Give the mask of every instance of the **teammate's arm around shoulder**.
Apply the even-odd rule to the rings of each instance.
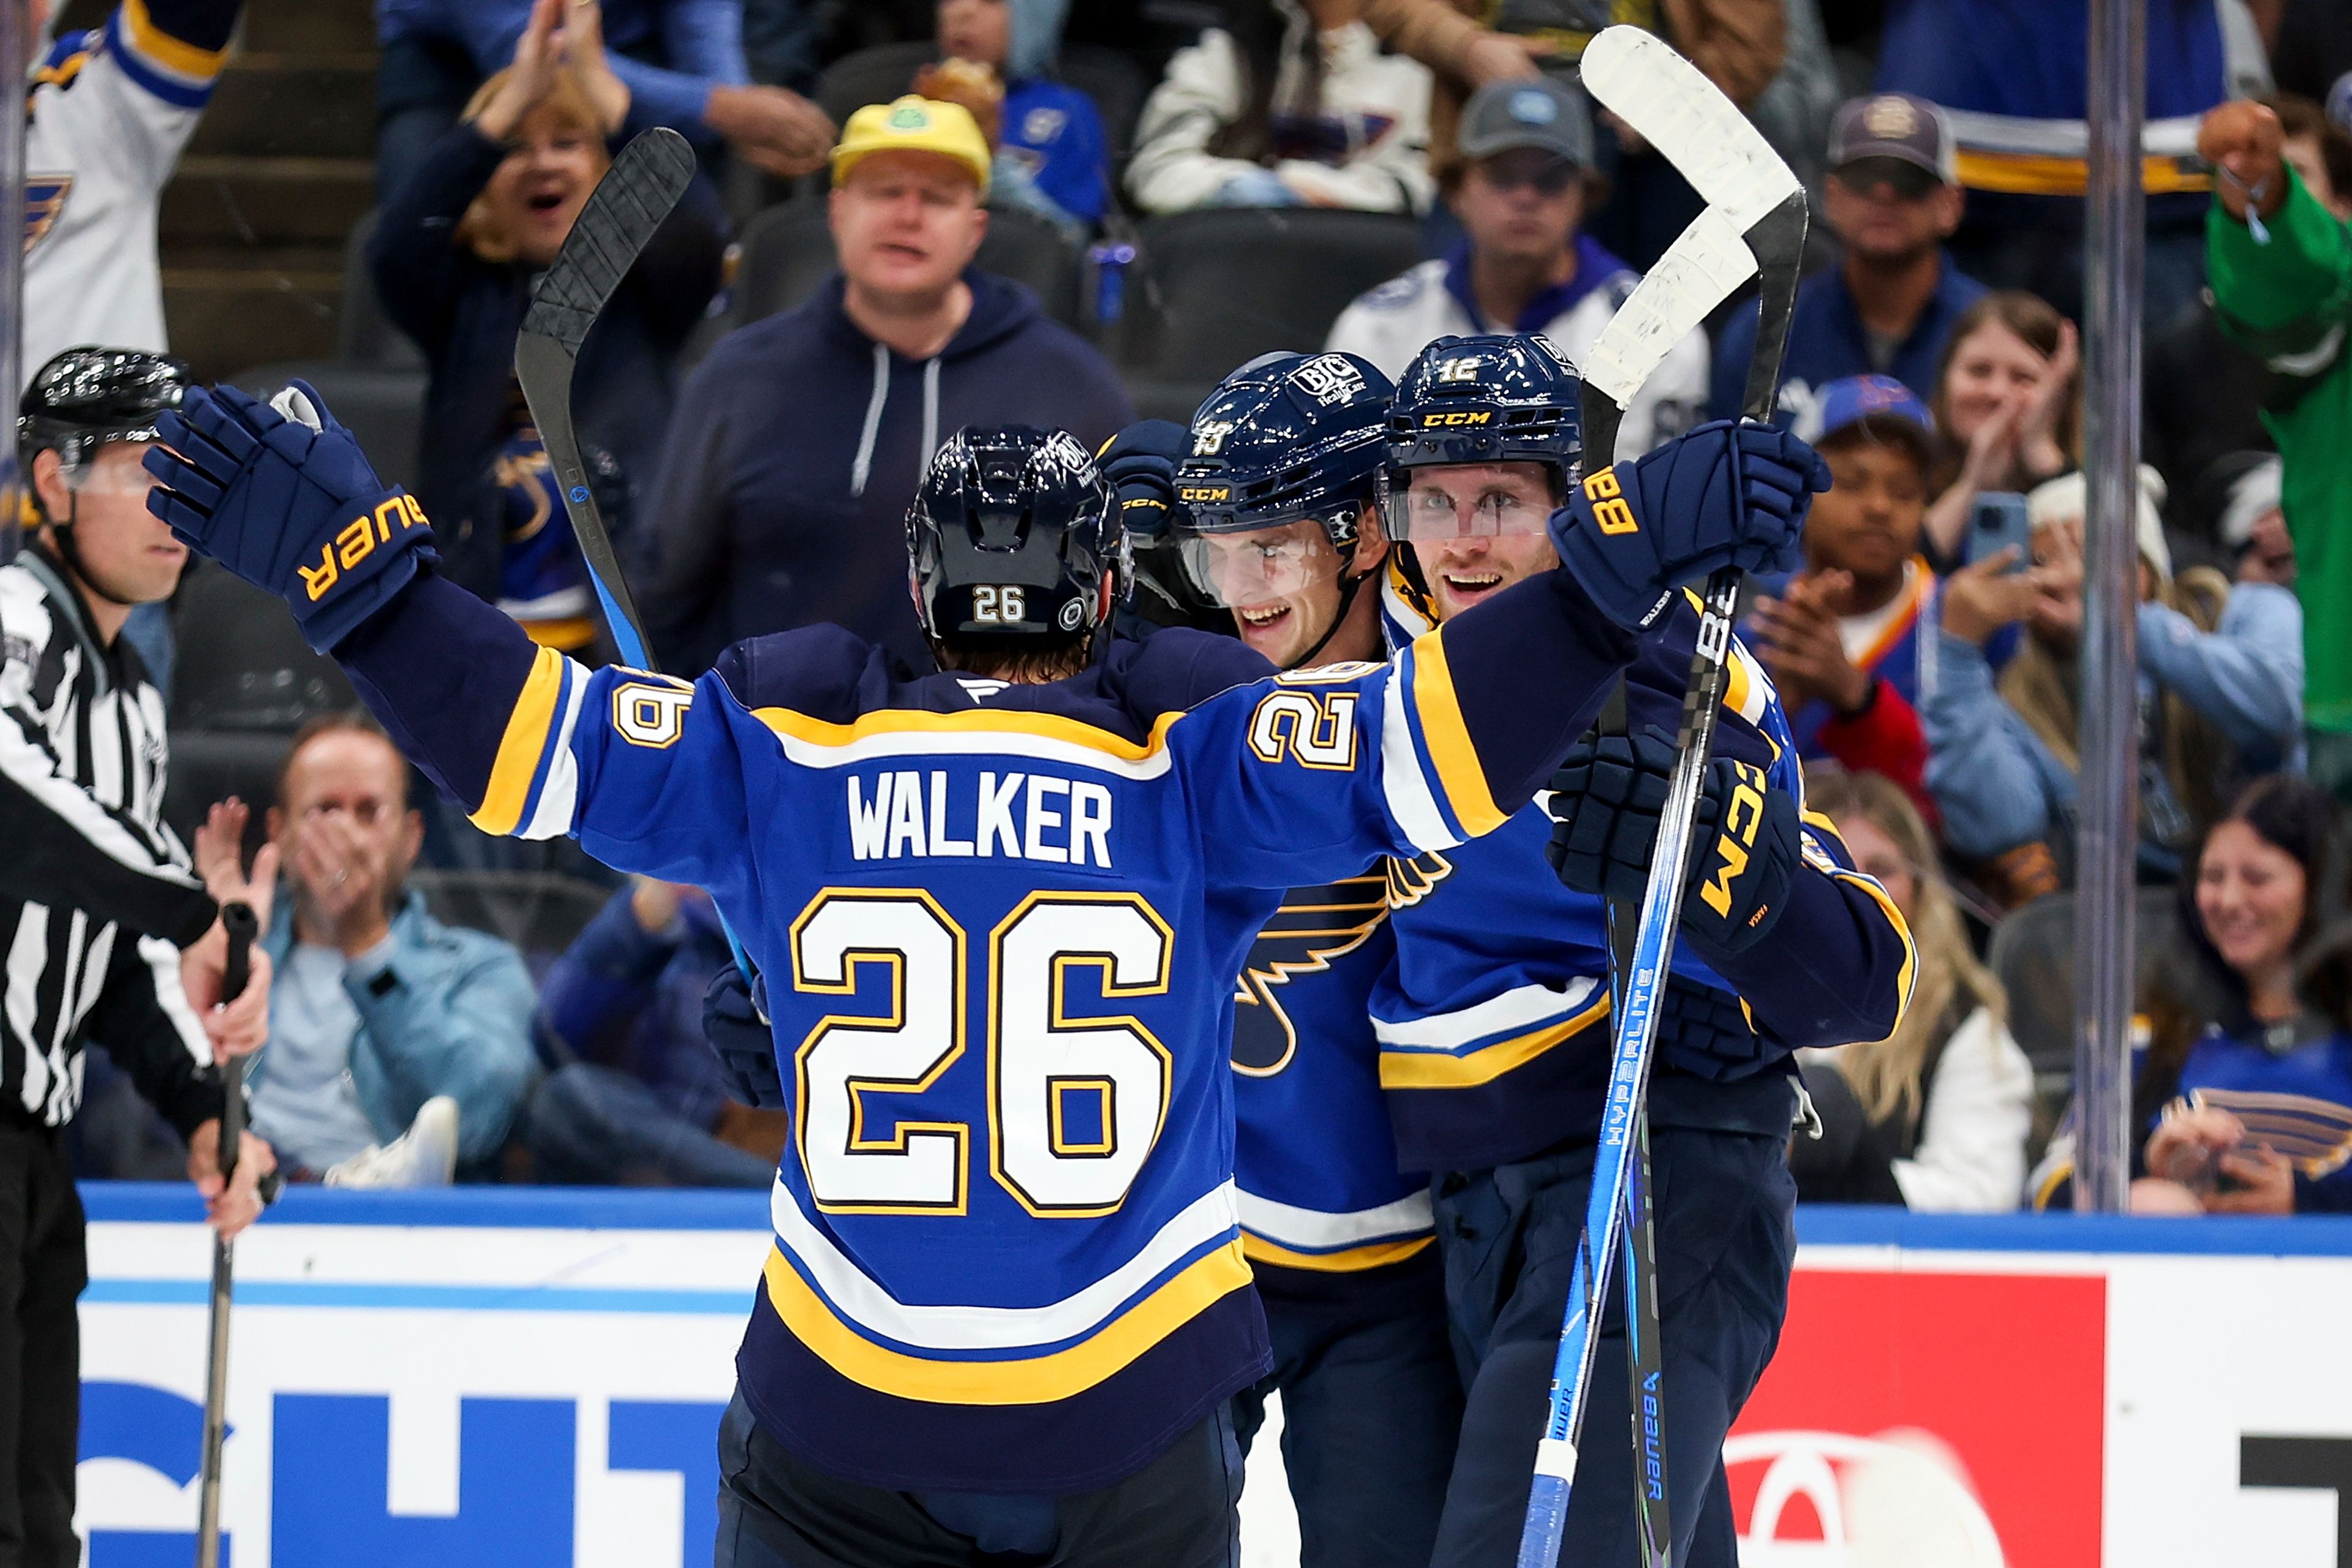
[[[381,482],[351,434],[299,381],[266,405],[232,388],[195,389],[157,422],[162,442],[144,459],[162,484],[148,502],[184,542],[288,601],[312,647],[337,658],[400,748],[487,833],[539,838],[575,833],[591,853],[619,868],[709,887],[715,862],[740,863],[744,836],[740,768],[716,676],[697,684],[621,668],[593,671],[531,640],[498,609],[433,574],[432,528],[412,496]]]

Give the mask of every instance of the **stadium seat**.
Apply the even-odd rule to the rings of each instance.
[[[916,71],[939,57],[936,43],[929,38],[906,42],[884,44],[858,49],[834,61],[822,72],[813,100],[840,126],[857,110],[871,103],[887,102],[908,92]]]
[[[288,749],[289,736],[275,731],[185,730],[174,727],[168,732],[171,752],[163,818],[187,846],[213,804],[235,795],[250,807],[243,845],[248,856],[266,837],[266,809],[274,798],[278,773]]]
[[[2031,1154],[2037,1159],[2072,1093],[2074,1079],[2075,900],[2072,891],[2045,896],[2009,914],[1993,931],[1987,959],[2008,995],[2010,1030],[2033,1067],[2036,1089],[2036,1114]],[[2148,887],[2137,890],[2135,926],[2135,998],[2158,963],[2175,948],[2177,892],[2170,887]]]
[[[1123,359],[1131,384],[1208,387],[1247,359],[1276,350],[1319,350],[1334,319],[1354,298],[1422,259],[1421,226],[1411,217],[1308,208],[1220,208],[1166,216],[1144,223],[1126,289],[1128,321]]]
[[[611,890],[577,879],[552,872],[420,869],[411,872],[407,886],[424,894],[429,912],[445,923],[485,931],[506,941],[525,953],[549,957],[562,953],[611,899]]]
[[[258,732],[273,737],[276,745],[311,717],[358,706],[353,689],[332,660],[310,651],[291,613],[273,595],[242,581],[210,561],[194,563],[173,602],[173,616],[177,648],[169,723],[175,737],[182,731]]]
[[[337,330],[336,358],[342,363],[422,371],[426,362],[416,343],[384,316],[367,261],[366,249],[378,224],[379,213],[372,208],[355,223],[346,242],[341,309]]]
[[[288,361],[252,367],[227,378],[230,384],[260,397],[274,393],[297,377],[308,381],[322,395],[334,415],[353,431],[377,470],[386,482],[414,489],[418,478],[427,375],[424,369],[327,361]]]
[[[813,296],[835,267],[824,201],[804,198],[763,212],[746,228],[730,314],[735,326],[746,325],[794,306]],[[975,258],[979,268],[1021,283],[1035,293],[1048,316],[1075,328],[1081,324],[1082,258],[1078,250],[1050,222],[1024,210],[991,209],[989,232]]]
[[[839,125],[859,108],[896,98],[909,90],[915,73],[939,57],[931,39],[875,46],[846,55],[827,67],[815,89],[814,100]],[[1058,78],[1092,99],[1103,121],[1114,171],[1125,161],[1149,87],[1136,65],[1121,52],[1096,45],[1065,45],[1057,64]]]

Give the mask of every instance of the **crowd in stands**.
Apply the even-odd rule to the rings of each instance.
[[[1144,414],[1186,419],[1204,386],[1170,366],[1274,348],[1347,350],[1393,374],[1444,333],[1540,331],[1574,361],[1701,205],[1672,166],[1577,84],[1589,7],[1442,0],[1232,0],[1196,5],[992,0],[862,5],[803,0],[379,0],[378,216],[353,282],[423,355],[416,493],[440,533],[441,571],[576,658],[616,656],[512,361],[526,302],[618,148],[648,125],[683,131],[701,168],[581,350],[574,416],[601,504],[665,669],[691,676],[740,637],[832,620],[919,665],[929,657],[908,603],[901,519],[935,450],[975,421],[1068,428],[1092,450]],[[1791,1155],[1809,1199],[1988,1211],[2066,1201],[2065,1094],[2020,1038],[1995,931],[2021,910],[2070,897],[2080,790],[2085,511],[2083,311],[2086,0],[1668,0],[1635,9],[1750,114],[1812,190],[1814,230],[1774,416],[1820,448],[1836,482],[1814,505],[1799,572],[1750,585],[1740,628],[1785,702],[1812,798],[1913,925],[1917,994],[1898,1034],[1806,1061],[1822,1132]],[[2170,918],[2141,932],[2145,1040],[2135,1067],[2135,1205],[2150,1212],[2289,1212],[2352,1206],[2352,939],[2338,932],[2352,770],[2352,25],[2313,0],[2148,0],[2144,468],[2137,500],[2138,878],[2180,894]],[[267,840],[283,889],[270,927],[272,1036],[251,1068],[255,1125],[293,1178],[374,1185],[481,1180],[766,1186],[786,1125],[729,1101],[702,1040],[702,991],[729,953],[707,895],[562,861],[580,915],[522,947],[436,911],[433,848],[461,838],[370,721],[335,708],[287,734],[257,837],[240,805],[215,811],[203,848],[240,876],[239,839]],[[1738,300],[1672,350],[1621,425],[1618,457],[1739,411],[1758,318]],[[130,1173],[170,1131],[155,1121],[81,1142],[89,1173]],[[75,319],[87,340],[161,351],[162,328],[129,306],[118,321]],[[170,642],[204,637],[185,617],[127,631],[169,694]],[[223,48],[222,7],[184,0],[194,50]],[[514,899],[541,897],[551,862],[509,872]]]

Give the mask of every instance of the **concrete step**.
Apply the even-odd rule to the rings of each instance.
[[[295,266],[272,265],[280,258],[268,252],[239,258],[247,265],[166,265],[163,277],[167,329],[173,352],[188,361],[203,380],[220,380],[253,364],[281,360],[328,357],[333,354],[343,277],[334,259],[299,250],[282,258]],[[199,257],[199,261],[230,259]]]
[[[374,204],[373,159],[362,157],[267,156],[218,153],[185,156],[163,197],[160,230],[167,261],[184,245],[341,244],[354,222]]]
[[[235,56],[225,68],[188,147],[188,156],[235,155],[373,159],[374,140],[375,58],[372,53],[310,54],[244,52]]]

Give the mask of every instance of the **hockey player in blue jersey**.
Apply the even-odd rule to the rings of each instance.
[[[1629,605],[1723,565],[1786,567],[1822,468],[1808,447],[1775,431],[1717,429],[1681,445],[1675,506],[1381,663],[1284,679],[1236,641],[1175,630],[1138,643],[1104,636],[1129,569],[1112,493],[1067,434],[966,430],[943,444],[908,520],[913,591],[942,673],[913,677],[886,651],[824,626],[740,643],[696,682],[614,667],[589,672],[434,573],[430,528],[412,499],[382,484],[351,437],[299,383],[266,406],[231,389],[191,392],[147,459],[164,484],[149,501],[191,545],[287,599],[312,646],[332,653],[402,748],[489,832],[572,837],[614,868],[706,887],[758,966],[794,1123],[771,1203],[774,1234],[722,1428],[719,1564],[891,1568],[907,1563],[1229,1564],[1238,1485],[1226,1400],[1270,1369],[1265,1327],[1244,1258],[1232,1179],[1231,981],[1286,888],[1350,876],[1379,857],[1444,851],[1521,808],[1565,754],[1633,651]],[[1532,669],[1541,684],[1505,692],[1507,673]]]
[[[1426,1568],[1461,1415],[1460,1384],[1448,1344],[1425,1177],[1401,1174],[1380,1087],[1367,999],[1392,953],[1381,864],[1331,883],[1291,889],[1252,947],[1234,989],[1233,1054],[1237,1194],[1244,1247],[1269,1323],[1275,1370],[1234,1402],[1244,1447],[1262,1422],[1266,1396],[1280,1391],[1284,1466],[1298,1514],[1303,1568]],[[1382,655],[1377,601],[1388,551],[1376,500],[1392,385],[1378,369],[1350,354],[1272,355],[1229,375],[1196,413],[1189,455],[1171,469],[1173,547],[1155,553],[1185,575],[1171,595],[1221,605],[1241,638],[1284,670],[1329,672],[1335,680]]]
[[[1627,739],[1581,744],[1550,795],[1572,887],[1545,862],[1554,822],[1535,804],[1480,824],[1495,831],[1458,847],[1400,860],[1390,875],[1396,960],[1371,1000],[1383,1079],[1404,1164],[1434,1172],[1434,1215],[1467,1405],[1433,1562],[1442,1568],[1515,1563],[1592,1163],[1612,1050],[1605,917],[1595,867],[1638,905],[1696,632],[1696,615],[1677,595],[1626,668]],[[1795,755],[1769,680],[1738,648],[1707,784],[1650,1098],[1664,1362],[1666,1467],[1677,1564],[1733,1568],[1736,1548],[1719,1446],[1776,1342],[1793,1247],[1785,1146],[1798,1100],[1788,1053],[1797,1047],[1884,1037],[1895,1026],[1910,987],[1909,936],[1883,892],[1852,869],[1825,822],[1801,823]],[[1394,402],[1384,508],[1395,556],[1383,611],[1398,641],[1469,622],[1565,562],[1580,581],[1601,580],[1600,552],[1643,519],[1680,503],[1680,469],[1671,449],[1588,473],[1581,468],[1572,370],[1541,337],[1441,338],[1407,370]],[[1622,1296],[1612,1292],[1591,1391],[1562,1563],[1609,1568],[1638,1561]],[[1544,677],[1501,668],[1478,678],[1529,699]],[[1642,603],[1630,581],[1595,597],[1602,605]]]

